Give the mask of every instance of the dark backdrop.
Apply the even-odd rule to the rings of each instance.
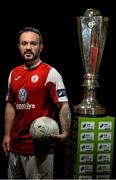
[[[21,58],[18,51],[17,40],[17,36],[20,29],[26,26],[33,26],[39,29],[43,37],[44,47],[43,51],[41,55],[41,59],[55,67],[58,71],[62,74],[67,91],[71,108],[82,100],[83,90],[81,86],[83,79],[84,72],[81,58],[78,40],[77,30],[77,26],[76,17],[83,15],[84,11],[88,8],[98,8],[101,12],[103,16],[109,16],[109,23],[107,37],[101,64],[99,71],[99,80],[100,87],[97,91],[97,98],[100,104],[104,105],[107,109],[107,114],[110,115],[116,116],[115,105],[115,89],[115,42],[115,29],[114,25],[115,21],[115,12],[114,5],[112,1],[104,3],[96,0],[97,1],[81,1],[83,2],[75,1],[63,2],[57,1],[51,2],[45,1],[39,2],[41,1],[17,1],[12,4],[8,3],[1,6],[1,10],[4,10],[0,17],[1,23],[0,34],[1,32],[1,44],[0,77],[0,162],[2,161],[4,163],[0,163],[0,178],[6,178],[7,160],[2,150],[2,142],[4,131],[4,116],[5,96],[7,89],[7,80],[10,70],[17,65],[21,64]],[[63,179],[63,164],[64,146],[61,145],[61,147],[58,147],[58,151],[56,161],[56,178]],[[114,166],[113,173],[115,169],[115,153],[114,155]]]

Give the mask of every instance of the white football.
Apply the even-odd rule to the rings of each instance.
[[[40,117],[34,120],[31,125],[30,128],[30,134],[32,139],[36,141],[45,143],[45,142],[49,143],[48,142],[50,143],[49,137],[51,137],[51,135],[58,135],[59,133],[59,127],[57,123],[54,119],[53,119],[49,117],[43,116],[41,117]]]

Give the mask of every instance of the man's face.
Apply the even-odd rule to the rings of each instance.
[[[19,49],[22,56],[27,63],[37,59],[38,58],[40,53],[42,49],[42,44],[40,44],[40,36],[37,34],[33,32],[28,31],[30,32],[25,32],[21,34],[19,41]]]

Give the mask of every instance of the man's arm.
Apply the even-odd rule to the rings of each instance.
[[[8,102],[6,105],[5,112],[5,135],[3,141],[3,148],[5,152],[6,155],[8,155],[8,151],[10,150],[10,134],[14,120],[15,116],[15,109],[13,104]]]
[[[62,133],[61,134],[56,137],[58,137],[60,141],[65,141],[67,138],[70,132],[71,120],[71,111],[69,105],[69,103],[67,102],[61,102],[63,103],[59,103],[58,106],[60,110],[59,111],[59,116],[61,125]]]

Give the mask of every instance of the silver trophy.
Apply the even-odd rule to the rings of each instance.
[[[78,29],[79,41],[82,59],[85,72],[84,77],[84,81],[82,85],[83,87],[84,85],[84,94],[82,102],[78,105],[74,106],[74,113],[87,116],[98,116],[105,115],[106,111],[106,108],[100,105],[96,99],[96,87],[99,87],[98,78],[98,73],[101,61],[105,43],[108,25],[109,18],[107,17],[102,17],[101,12],[97,9],[87,9],[84,14],[84,16],[77,17],[77,25]]]

